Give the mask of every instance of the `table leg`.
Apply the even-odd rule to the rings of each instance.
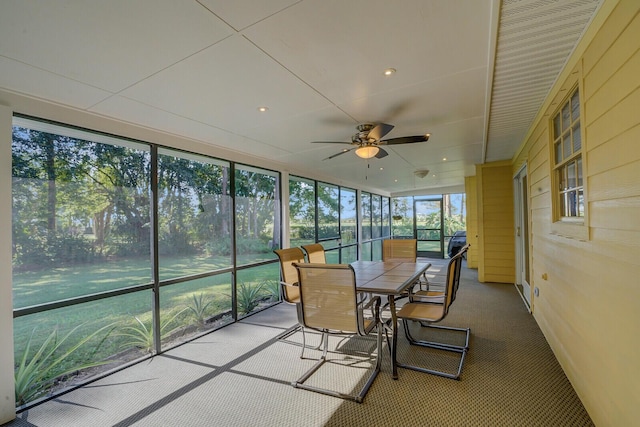
[[[394,380],[398,380],[397,359],[397,348],[398,330],[396,313],[395,306],[395,300],[393,295],[388,295],[389,308],[391,313],[392,342],[391,360],[392,368],[392,377]]]

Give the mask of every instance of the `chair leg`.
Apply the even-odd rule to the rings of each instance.
[[[326,358],[328,351],[328,339],[324,340],[324,332],[322,335],[321,342],[324,341],[323,352],[319,360],[301,377],[297,380],[292,383],[293,386],[297,388],[301,386],[306,380],[326,362]],[[304,351],[304,345],[303,348]]]
[[[301,325],[295,325],[277,337],[276,339],[292,345],[298,346],[302,347],[300,358],[303,358],[305,348],[308,348],[312,350],[319,350],[323,343],[324,334],[322,337],[321,335],[321,340],[317,346],[313,347],[306,347],[306,335],[304,329]],[[285,340],[290,336],[299,331],[303,332],[302,333],[302,344],[297,342]]]
[[[303,338],[301,351],[300,358],[303,359],[304,357],[304,350],[306,347],[306,334],[304,333],[304,329],[301,325],[300,328],[302,332],[302,340]]]
[[[366,383],[357,395],[351,395],[328,389],[321,388],[304,384],[327,360],[326,358],[328,351],[328,334],[324,333],[321,340],[323,344],[323,353],[319,360],[303,375],[297,380],[291,383],[293,387],[315,392],[361,403],[380,371],[382,359],[382,330],[378,324],[377,329],[376,346],[377,344],[376,366]]]
[[[465,332],[465,346],[458,346],[450,344],[428,341],[415,339],[410,333],[408,321],[407,319],[402,319],[404,331],[408,341],[412,345],[437,349],[445,351],[455,352],[461,354],[460,360],[456,374],[449,373],[411,365],[405,364],[398,362],[398,366],[403,368],[431,374],[453,379],[459,380],[464,362],[469,346],[470,328],[458,328],[435,325],[429,325],[427,326],[436,329],[443,329]]]
[[[403,324],[406,338],[411,343],[409,344],[446,350],[448,349],[455,350],[468,350],[469,346],[470,328],[460,328],[429,324],[426,322],[418,321],[421,326],[427,328],[465,332],[465,345],[461,346],[424,340],[418,340],[414,338],[409,329],[407,320],[403,319]]]

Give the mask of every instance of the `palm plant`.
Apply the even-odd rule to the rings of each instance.
[[[152,319],[147,323],[141,320],[138,316],[134,316],[136,323],[125,326],[118,331],[116,336],[125,337],[125,342],[121,345],[124,347],[136,347],[141,349],[146,352],[151,353],[154,347],[154,336]],[[174,315],[160,316],[160,339],[162,340],[171,334],[176,328],[168,330],[169,325],[173,323],[179,315],[183,313],[187,309],[178,310]]]
[[[60,353],[61,348],[74,333],[82,324],[75,327],[65,335],[62,339],[58,340],[58,333],[57,328],[47,337],[33,356],[29,357],[35,328],[28,341],[22,357],[15,371],[15,394],[16,404],[20,406],[35,399],[49,391],[57,378],[64,376],[77,371],[110,363],[109,361],[97,361],[75,364],[72,358],[75,352],[93,338],[105,330],[111,328],[94,348],[89,359],[94,355],[113,329],[113,325],[106,325],[85,337]],[[71,363],[73,367],[64,366]]]
[[[254,286],[248,285],[243,282],[237,287],[237,299],[238,309],[240,313],[246,314],[250,313],[258,306],[262,295],[261,291],[264,285],[264,283]]]
[[[191,305],[186,306],[186,310],[188,310],[189,314],[193,317],[198,327],[202,328],[205,326],[206,318],[206,310],[214,301],[214,299],[209,299],[205,304],[204,297],[204,292],[197,295],[195,293],[191,295],[193,300]]]
[[[279,300],[280,296],[280,283],[277,281],[269,279],[265,279],[262,283],[262,286],[265,290],[272,300],[276,301]]]

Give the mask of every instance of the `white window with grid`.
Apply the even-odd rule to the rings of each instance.
[[[580,100],[579,91],[577,86],[553,118],[553,146],[554,160],[556,211],[556,220],[584,222],[585,208],[583,174],[582,143],[580,112]]]

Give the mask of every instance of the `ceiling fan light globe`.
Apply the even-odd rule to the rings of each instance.
[[[379,152],[379,148],[375,146],[362,146],[355,150],[355,154],[360,157],[364,159],[368,159],[374,157]]]

